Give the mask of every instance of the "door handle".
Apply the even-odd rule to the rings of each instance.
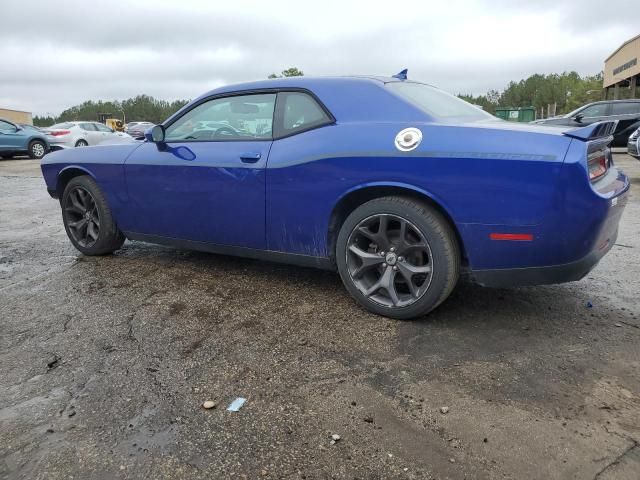
[[[247,163],[255,163],[260,160],[261,156],[261,153],[245,153],[240,155],[240,158],[242,162]]]

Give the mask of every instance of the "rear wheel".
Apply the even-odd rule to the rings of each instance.
[[[35,159],[41,159],[46,153],[46,144],[39,140],[35,140],[30,143],[28,149],[30,158]]]
[[[61,201],[64,225],[68,236],[75,247],[85,255],[102,255],[111,253],[121,247],[125,238],[115,223],[111,211],[101,190],[94,180],[88,176],[79,176],[71,179],[65,188]]]
[[[457,283],[459,273],[460,253],[456,237],[450,226],[440,213],[427,205],[405,197],[384,197],[367,202],[353,211],[345,221],[339,233],[336,248],[336,261],[341,278],[350,294],[363,306],[374,313],[398,319],[409,319],[427,314],[447,298]]]
[[[76,142],[75,147],[84,147],[88,146],[88,142],[85,140],[81,139]]]

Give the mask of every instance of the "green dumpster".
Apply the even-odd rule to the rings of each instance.
[[[518,122],[530,122],[535,120],[535,107],[497,107],[495,114],[498,118],[509,121]]]

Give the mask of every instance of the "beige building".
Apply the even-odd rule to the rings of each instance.
[[[24,124],[33,125],[32,113],[23,111],[8,109],[0,108],[0,117],[16,123],[20,123]]]
[[[605,98],[619,99],[626,98],[637,98],[637,91],[640,84],[640,34],[624,43],[605,60],[604,75],[604,81],[603,86],[605,90]]]

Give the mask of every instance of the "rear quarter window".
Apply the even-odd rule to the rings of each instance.
[[[386,84],[387,88],[406,101],[437,119],[446,120],[471,121],[496,118],[479,108],[455,96],[431,86],[415,82],[391,82]]]
[[[333,122],[333,120],[316,100],[309,94],[302,92],[282,92],[278,94],[277,100],[276,115],[278,119],[276,127],[276,137],[286,136],[301,132],[322,126]]]
[[[625,102],[621,103],[612,103],[612,111],[611,115],[623,115],[636,114],[640,114],[640,102]]]

